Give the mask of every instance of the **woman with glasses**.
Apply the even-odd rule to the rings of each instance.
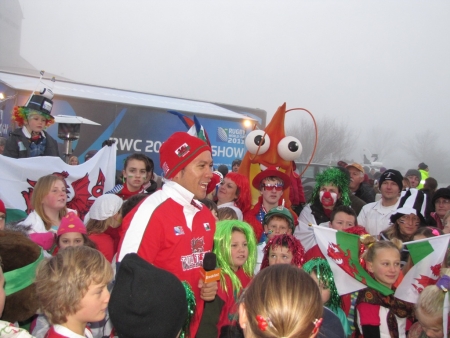
[[[444,227],[443,219],[445,215],[450,209],[450,189],[446,188],[439,188],[434,194],[431,201],[431,211],[430,216],[428,219],[428,224],[436,227],[442,230]]]
[[[247,211],[251,206],[251,199],[249,181],[247,177],[241,174],[233,172],[229,172],[225,177],[221,183],[217,193],[217,206],[220,210],[220,208],[228,207],[234,210],[237,214],[238,220],[243,221],[243,213]]]
[[[408,242],[414,240],[414,236],[421,225],[425,227],[426,223],[424,217],[426,206],[426,196],[422,191],[411,187],[402,197],[396,212],[391,215],[391,225],[385,230],[380,233],[379,238],[381,240],[389,240],[396,238],[404,242]],[[408,262],[409,253],[406,248],[403,248],[401,254],[401,268]]]

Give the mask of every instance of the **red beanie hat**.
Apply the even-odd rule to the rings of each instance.
[[[166,178],[171,179],[191,162],[199,155],[203,152],[206,151],[212,152],[210,147],[206,143],[206,142],[197,137],[192,136],[185,132],[176,132],[169,137],[160,147],[160,165]]]
[[[6,214],[6,209],[3,201],[0,199],[0,212],[1,212],[5,214]]]
[[[63,217],[57,231],[57,236],[59,236],[66,233],[77,232],[75,233],[87,234],[86,228],[85,226],[79,217],[73,212],[69,212],[66,216]]]

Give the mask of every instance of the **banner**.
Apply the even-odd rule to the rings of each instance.
[[[66,180],[68,200],[67,206],[78,211],[80,218],[83,218],[97,197],[101,196],[105,192],[111,190],[115,184],[116,150],[116,145],[104,147],[93,157],[88,161],[82,164],[74,166],[68,164],[58,157],[37,157],[22,159],[16,159],[0,155],[0,166],[1,170],[0,187],[0,199],[4,202],[7,209],[18,209],[26,212],[27,214],[32,211],[31,202],[31,197],[35,184],[40,177],[51,174],[62,176]]]
[[[339,295],[342,295],[354,292],[367,287],[371,287],[384,295],[388,295],[394,293],[391,289],[379,283],[369,275],[361,265],[359,259],[359,236],[330,228],[314,225],[313,226],[315,237],[319,247],[322,253],[326,258],[330,266],[333,273],[335,282]]]
[[[435,285],[440,276],[440,270],[447,251],[450,237],[450,235],[443,235],[404,243],[409,252],[414,265],[407,273],[398,287],[395,293],[395,297],[411,303],[416,303],[420,294],[427,285]]]

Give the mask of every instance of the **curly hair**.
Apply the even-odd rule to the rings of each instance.
[[[291,264],[298,267],[302,267],[304,260],[305,250],[303,246],[299,240],[292,235],[282,234],[273,237],[266,245],[263,250],[264,256],[262,261],[260,271],[269,266],[269,259],[270,249],[274,249],[279,246],[283,247],[288,248],[288,250],[293,256]]]
[[[91,284],[107,284],[113,279],[113,271],[110,264],[103,255],[103,254],[96,250],[85,246],[78,247],[69,247],[61,251],[55,256],[41,263],[37,269],[35,282],[37,295],[41,308],[51,324],[62,324],[68,321],[67,316],[73,315],[80,310],[80,302],[86,294]]]
[[[217,264],[222,269],[221,278],[221,285],[224,290],[227,291],[225,277],[227,274],[231,279],[234,292],[239,291],[242,287],[241,283],[232,268],[231,245],[231,239],[233,232],[240,232],[244,234],[247,241],[248,253],[248,257],[242,268],[245,274],[251,277],[253,276],[256,263],[256,238],[253,229],[248,223],[236,220],[226,220],[217,222],[216,231],[214,237],[214,247],[213,251],[217,257]]]
[[[237,185],[237,189],[236,193],[238,197],[234,202],[235,204],[243,213],[250,209],[251,205],[251,201],[250,184],[247,176],[238,173],[230,172],[224,177],[233,181]]]
[[[328,184],[331,184],[337,187],[341,195],[340,199],[343,205],[347,206],[351,205],[350,197],[349,182],[349,177],[341,170],[337,168],[329,168],[324,171],[316,176],[316,183],[315,187],[311,196],[310,202],[313,203],[319,200],[320,188]]]
[[[11,119],[20,127],[23,127],[28,120],[32,115],[37,114],[42,116],[46,118],[46,122],[45,126],[46,128],[50,126],[55,122],[54,119],[49,119],[43,114],[36,110],[28,108],[15,106],[13,109],[12,115]]]
[[[334,276],[329,264],[326,259],[320,258],[313,258],[303,265],[303,270],[309,274],[315,273],[320,284],[325,288],[330,290],[330,298],[324,305],[334,310],[339,308],[341,305],[341,299],[337,290],[336,285],[334,281]]]

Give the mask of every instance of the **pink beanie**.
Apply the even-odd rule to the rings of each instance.
[[[160,148],[160,165],[166,178],[171,179],[191,162],[200,154],[205,151],[211,152],[211,148],[204,141],[197,137],[192,136],[185,132],[176,132],[169,137],[162,145]]]
[[[65,216],[63,217],[57,231],[57,236],[59,236],[66,233],[77,232],[75,233],[87,234],[86,228],[82,221],[81,220],[75,213],[71,212],[70,212]]]

